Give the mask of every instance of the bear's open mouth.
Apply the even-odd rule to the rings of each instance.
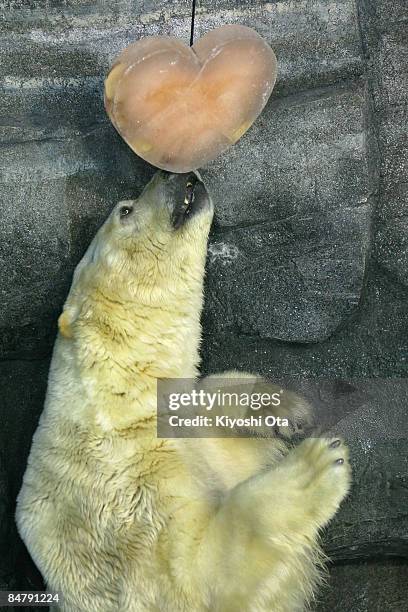
[[[172,224],[175,230],[182,226],[196,208],[195,206],[196,198],[195,189],[198,183],[202,184],[196,175],[192,173],[188,178],[185,187],[184,200],[176,205],[172,214]]]

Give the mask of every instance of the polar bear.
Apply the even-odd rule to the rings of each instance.
[[[34,438],[16,510],[18,529],[49,588],[62,593],[59,609],[69,612],[235,612],[256,611],[291,612],[303,610],[319,581],[324,556],[318,544],[319,530],[332,518],[349,489],[350,475],[346,446],[339,439],[307,439],[296,445],[287,444],[281,435],[269,440],[227,439],[158,439],[156,428],[156,381],[165,378],[193,378],[198,376],[201,313],[207,241],[213,213],[212,202],[198,174],[171,174],[159,171],[138,199],[119,203],[98,232],[74,274],[72,286],[59,321],[59,332],[54,349],[44,410]],[[304,405],[293,397],[287,407],[295,419],[303,415]]]

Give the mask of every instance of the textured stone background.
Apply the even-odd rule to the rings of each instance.
[[[280,1],[198,0],[196,36],[219,24],[242,23],[253,27],[271,43],[278,56],[280,72],[276,89],[262,116],[237,145],[204,171],[215,198],[217,215],[210,243],[204,325],[203,364],[205,372],[234,367],[252,370],[277,378],[318,379],[318,383],[299,382],[321,415],[330,415],[326,427],[343,432],[350,442],[355,478],[350,498],[325,534],[324,545],[333,560],[330,579],[314,609],[361,612],[408,610],[408,442],[407,420],[408,290],[408,153],[407,130],[408,74],[407,0],[284,0]],[[13,510],[32,436],[41,411],[57,318],[74,268],[94,232],[117,200],[137,195],[154,170],[134,156],[117,135],[104,114],[101,95],[103,78],[113,57],[121,48],[139,36],[164,33],[189,38],[190,2],[186,0],[123,0],[108,2],[41,0],[0,1],[0,307],[0,588],[40,588],[41,580],[15,532]]]

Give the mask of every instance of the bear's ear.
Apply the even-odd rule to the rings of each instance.
[[[94,263],[97,251],[97,240],[94,238],[81,260],[78,264],[74,272],[71,288],[63,308],[63,311],[58,319],[58,326],[60,334],[67,339],[73,338],[74,332],[74,324],[80,313],[85,294],[80,290],[83,286],[87,287],[88,283],[84,278],[88,265]]]
[[[73,335],[72,323],[74,322],[74,318],[72,314],[69,310],[64,310],[58,319],[58,325],[59,331],[63,337],[67,339],[72,339]]]

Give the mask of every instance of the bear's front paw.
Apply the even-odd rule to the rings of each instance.
[[[348,459],[348,449],[340,438],[327,439],[317,438],[310,438],[302,442],[292,453],[291,459],[296,462],[298,484],[303,493],[303,499],[305,507],[320,526],[324,525],[330,520],[337,510],[341,502],[348,492],[351,480],[351,471]]]

